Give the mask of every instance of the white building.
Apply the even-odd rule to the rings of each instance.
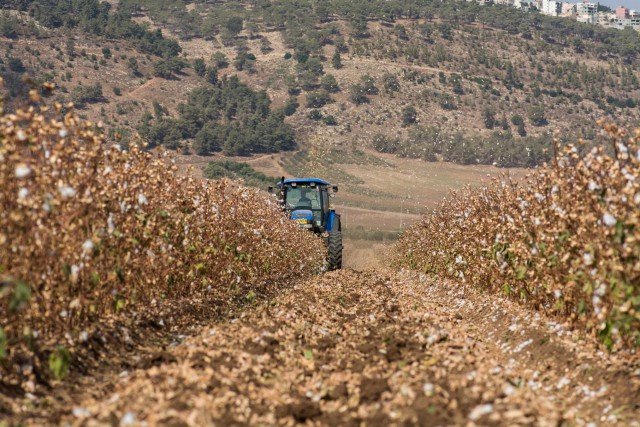
[[[611,26],[616,19],[616,14],[613,12],[598,12],[596,16],[596,24],[597,24],[601,26],[607,27]]]
[[[585,0],[581,3],[577,3],[576,8],[576,16],[578,21],[580,22],[592,24],[597,24],[598,18],[598,3],[592,3]]]
[[[554,0],[543,0],[542,3],[541,13],[550,16],[559,16],[562,12],[562,2]]]
[[[611,22],[609,23],[608,27],[621,30],[630,27],[640,32],[640,16],[635,17],[631,17],[623,19],[616,18]]]
[[[576,15],[576,5],[572,3],[567,3],[563,2],[562,5],[562,10],[560,15],[564,17],[575,17]]]

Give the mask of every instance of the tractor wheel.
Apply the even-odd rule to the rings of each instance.
[[[336,270],[342,268],[342,251],[343,247],[342,242],[342,235],[340,231],[333,231],[329,232],[328,241],[328,258],[329,270]]]

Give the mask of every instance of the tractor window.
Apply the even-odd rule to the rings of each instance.
[[[293,210],[303,209],[314,210],[321,210],[320,188],[318,187],[313,188],[305,186],[298,186],[296,187],[288,187],[286,193],[286,208]]]

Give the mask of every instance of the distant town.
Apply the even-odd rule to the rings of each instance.
[[[631,10],[623,6],[620,6],[613,10],[608,7],[599,5],[599,3],[585,1],[574,3],[552,0],[534,0],[530,1],[522,0],[466,0],[469,1],[476,1],[480,4],[494,4],[510,6],[527,11],[538,11],[544,15],[560,17],[568,17],[573,18],[580,22],[621,30],[627,27],[640,31],[640,10]]]

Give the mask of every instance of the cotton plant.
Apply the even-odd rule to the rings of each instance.
[[[611,141],[610,147],[600,146],[581,156],[577,147],[582,141],[562,147],[555,139],[555,157],[552,162],[531,172],[523,182],[515,182],[507,176],[497,179],[480,189],[469,188],[453,193],[440,206],[403,234],[396,246],[394,263],[396,267],[417,269],[430,274],[460,281],[461,272],[468,283],[493,291],[564,319],[598,336],[609,349],[640,346],[640,289],[637,285],[640,279],[640,248],[637,243],[640,239],[640,130],[631,132],[602,121],[601,125]]]

